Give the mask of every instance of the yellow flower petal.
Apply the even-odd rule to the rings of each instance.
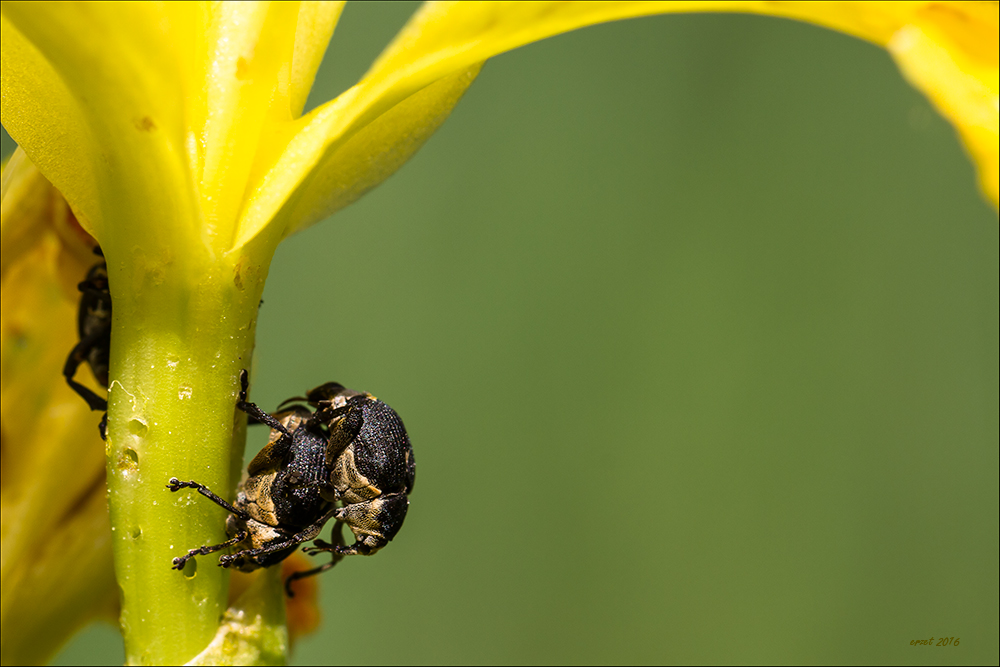
[[[22,257],[37,241],[37,226],[49,216],[49,210],[52,204],[50,194],[53,188],[37,169],[26,157],[23,150],[18,149],[4,166],[0,196],[0,247],[4,251],[0,255],[0,281],[5,276],[14,259]]]
[[[93,233],[94,228],[90,221],[98,217],[97,184],[98,180],[89,153],[98,147],[76,107],[76,103],[60,77],[38,51],[10,22],[5,15],[0,15],[0,29],[3,35],[3,47],[0,51],[0,70],[2,74],[2,103],[0,109],[3,125],[17,141],[40,144],[35,160],[61,192],[71,193],[84,225]],[[40,138],[38,142],[31,142],[32,135]]]
[[[0,248],[4,266],[0,274],[0,425],[3,430],[0,485],[0,552],[0,615],[4,630],[0,643],[0,657],[4,664],[37,663],[46,660],[71,633],[95,614],[106,614],[117,598],[111,564],[111,535],[105,498],[104,447],[95,428],[98,418],[65,383],[61,369],[77,339],[74,324],[80,296],[75,284],[95,260],[90,251],[94,243],[78,226],[61,197],[19,150],[4,169]],[[77,380],[101,392],[86,366],[77,373]]]
[[[279,69],[293,49],[294,29],[297,19],[297,3],[221,3],[218,10],[212,14],[205,46],[210,50],[205,62],[204,115],[193,123],[192,131],[196,133],[195,144],[200,150],[195,180],[201,184],[201,205],[206,227],[211,230],[231,230],[231,223],[242,204],[245,186],[271,105],[271,100],[279,94],[278,88],[288,88],[287,78],[283,87],[278,84]],[[287,105],[281,111],[288,113]]]
[[[60,522],[38,542],[24,560],[18,563],[10,577],[12,584],[9,598],[4,601],[12,612],[3,616],[3,636],[0,642],[0,661],[4,664],[45,664],[68,639],[84,625],[97,619],[116,622],[118,609],[118,589],[115,582],[112,564],[111,535],[103,482],[91,493],[81,497],[73,512],[60,517]]]
[[[306,119],[307,123],[291,136],[285,151],[263,179],[259,190],[251,197],[234,247],[241,247],[265,230],[273,243],[290,234],[318,221],[349,204],[386,179],[411,157],[444,121],[478,74],[481,64],[476,65],[435,82],[374,117],[367,113],[373,107],[378,108],[378,97],[368,106],[356,101],[357,87],[317,110]]]
[[[293,56],[291,62],[289,101],[290,118],[298,118],[301,114],[315,78],[316,73],[324,57],[326,49],[341,15],[345,1],[336,2],[301,2],[295,33],[295,40]]]
[[[189,72],[194,30],[197,6],[186,3],[78,3],[3,3],[3,124],[47,177],[66,196],[88,230],[102,239],[106,220],[115,221],[118,227],[139,228],[162,241],[177,239],[178,233],[197,240],[202,232],[183,152],[185,138],[184,75]],[[156,224],[134,224],[152,219]]]
[[[943,116],[952,122],[979,170],[980,187],[987,198],[996,205],[1000,199],[1000,106],[998,102],[998,52],[997,7],[996,3],[983,9],[992,10],[992,30],[983,30],[990,25],[989,21],[959,20],[956,8],[949,6],[940,19],[903,27],[890,40],[888,47],[904,75],[912,85],[925,93]]]
[[[911,51],[908,61],[899,63],[913,83],[930,96],[960,130],[980,167],[983,184],[994,203],[997,166],[996,148],[997,4],[902,2],[813,3],[803,2],[428,2],[417,12],[356,87],[315,112],[262,181],[240,225],[240,242],[246,242],[274,217],[281,217],[288,234],[344,206],[400,166],[389,159],[384,165],[357,163],[358,159],[376,163],[378,154],[349,156],[344,142],[366,143],[351,138],[403,100],[439,80],[465,70],[497,54],[546,37],[596,23],[657,13],[703,11],[739,11],[782,16],[811,22],[849,33],[886,47],[914,25],[935,26],[940,33],[953,36],[942,47],[958,63],[947,76],[929,60],[942,60],[926,51]],[[391,145],[394,131],[399,142],[409,139],[410,126],[384,118],[374,148]],[[928,68],[923,79],[911,72]],[[897,45],[891,51],[902,59],[902,51]],[[957,80],[940,81],[957,72]],[[986,121],[969,124],[970,116]],[[929,71],[942,72],[936,81]]]
[[[68,299],[60,280],[58,264],[65,259],[59,239],[50,231],[42,231],[35,245],[19,257],[2,281],[0,317],[0,366],[2,370],[0,418],[4,428],[2,498],[2,566],[4,574],[57,521],[60,514],[67,512],[78,495],[98,478],[103,479],[104,450],[96,431],[97,418],[64,381],[61,370],[77,339],[74,327],[66,325],[75,321],[76,303]],[[88,370],[80,368],[80,381],[96,389]]]
[[[178,237],[222,250],[230,247],[250,176],[260,172],[257,161],[272,162],[274,136],[287,143],[285,129],[300,112],[344,3],[75,3],[3,3],[3,123],[18,142],[66,196],[94,236],[120,237],[130,231],[143,248],[176,245]],[[102,234],[105,219],[129,228],[112,235]]]
[[[205,112],[201,122],[195,122],[192,129],[197,135],[196,145],[201,151],[195,173],[201,195],[201,205],[207,228],[231,231],[243,204],[247,185],[258,159],[267,160],[271,152],[266,144],[300,113],[313,79],[344,3],[307,3],[300,12],[300,3],[268,3],[221,3],[211,12],[206,46],[210,51],[205,62]]]
[[[0,280],[6,277],[8,269],[23,258],[47,233],[54,232],[62,242],[60,252],[63,256],[57,262],[59,277],[68,300],[75,303],[79,297],[77,286],[81,277],[95,261],[92,251],[96,244],[93,238],[83,230],[62,196],[27,158],[23,150],[18,148],[3,169],[0,214],[0,246],[3,250],[0,262]]]
[[[997,3],[857,2],[436,2],[428,2],[418,11],[372,66],[362,82],[378,87],[386,96],[391,88],[400,89],[394,97],[405,96],[442,76],[530,42],[593,24],[651,14],[685,12],[742,12],[774,15],[816,23],[886,46],[899,29],[905,26],[933,24],[953,34],[949,48],[976,53],[981,64],[995,76],[997,65]]]
[[[125,145],[119,173],[148,184],[137,199],[180,226],[186,219],[220,249],[237,248],[254,238],[277,217],[270,237],[279,238],[339,209],[395,171],[436,128],[461,96],[450,85],[442,85],[412,103],[413,110],[382,116],[409,97],[446,77],[457,77],[495,54],[559,33],[600,22],[664,12],[738,11],[785,16],[835,28],[891,48],[902,59],[902,37],[915,27],[946,52],[971,85],[945,85],[929,72],[942,70],[927,61],[932,49],[908,50],[900,66],[957,126],[980,165],[983,182],[988,188],[996,168],[993,128],[962,119],[996,112],[996,4],[901,2],[893,3],[707,2],[430,2],[418,11],[358,85],[304,119],[297,119],[309,86],[343,3],[191,4],[178,9],[146,6],[124,12],[99,5],[29,11],[6,2],[4,12],[23,47],[5,60],[19,66],[35,61],[31,74],[51,78],[55,109],[85,102],[103,118],[76,130],[93,135],[93,144],[106,145],[114,133],[100,131],[135,124],[174,131],[160,157],[184,145],[190,172],[185,175],[174,163],[132,172],[124,168],[126,154],[135,154],[136,144]],[[59,187],[76,182],[82,194],[102,186],[101,167],[54,174]],[[187,175],[194,202],[179,201],[163,210],[149,183],[157,183],[160,193],[171,192]],[[68,191],[85,222],[99,216],[100,205]],[[51,135],[58,123],[45,123],[45,113],[33,113],[36,135]],[[82,95],[84,91],[105,91],[117,104],[101,106]],[[141,217],[139,201],[123,205],[133,217]],[[157,163],[157,151],[143,150],[145,164]],[[47,58],[31,57],[32,45],[43,45]],[[142,82],[124,98],[119,92],[132,80]],[[108,49],[102,35],[123,35]],[[117,187],[133,194],[137,189],[119,178]],[[94,152],[75,149],[81,164]],[[4,88],[16,92],[24,76],[9,83]],[[142,113],[143,105],[157,108],[157,116]],[[36,157],[50,173],[44,150]],[[71,81],[72,90],[61,90],[61,81]],[[5,73],[27,68],[4,65]],[[185,122],[171,123],[180,113]]]

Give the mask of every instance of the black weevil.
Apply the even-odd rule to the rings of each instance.
[[[107,400],[74,380],[77,369],[84,361],[88,363],[97,381],[104,387],[108,387],[112,304],[108,283],[107,266],[99,246],[94,248],[94,253],[103,258],[88,271],[84,281],[77,285],[82,294],[78,314],[78,334],[80,339],[70,353],[64,366],[63,373],[69,386],[86,401],[91,410],[105,412],[98,427],[101,437],[106,440],[107,412]]]
[[[182,569],[188,559],[234,546],[239,550],[220,558],[219,565],[249,571],[279,563],[292,553],[299,544],[316,538],[327,520],[334,518],[333,544],[317,539],[307,553],[332,552],[332,561],[311,570],[293,573],[286,582],[286,592],[291,596],[290,582],[331,569],[344,555],[372,555],[394,538],[404,521],[415,476],[415,459],[403,423],[390,407],[369,394],[351,391],[336,383],[328,383],[310,391],[306,397],[285,400],[273,416],[247,401],[247,374],[242,371],[240,397],[236,405],[253,420],[271,427],[269,442],[250,463],[232,506],[198,482],[169,479],[170,491],[192,487],[230,512],[227,522],[227,542],[190,550],[186,555],[173,559],[173,568]],[[353,545],[345,546],[341,534],[342,524],[348,524],[357,539]]]

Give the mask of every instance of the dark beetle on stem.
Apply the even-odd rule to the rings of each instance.
[[[250,464],[232,505],[199,483],[171,478],[167,487],[172,491],[192,487],[231,513],[226,523],[229,540],[219,544],[197,548],[173,560],[173,567],[181,570],[190,558],[237,546],[236,552],[220,557],[219,565],[249,571],[281,562],[302,543],[316,538],[327,521],[334,518],[333,544],[317,539],[307,553],[331,552],[332,561],[311,570],[295,573],[286,580],[286,592],[291,596],[290,582],[331,569],[344,555],[372,555],[394,538],[405,518],[415,476],[415,459],[405,428],[394,410],[371,395],[346,389],[337,383],[328,383],[310,391],[306,397],[286,400],[273,416],[247,401],[247,371],[241,371],[241,393],[236,407],[272,429],[268,443]],[[344,523],[354,532],[356,543],[346,547],[340,534]]]
[[[108,283],[107,266],[100,248],[95,246],[93,253],[103,258],[89,270],[84,281],[77,285],[82,294],[78,314],[78,332],[80,340],[70,353],[64,366],[63,373],[69,386],[84,399],[92,410],[105,412],[98,427],[101,437],[106,440],[107,412],[107,400],[74,380],[77,369],[85,360],[90,367],[96,380],[104,387],[108,386],[112,305]]]

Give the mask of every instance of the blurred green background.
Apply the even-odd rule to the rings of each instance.
[[[405,419],[420,466],[406,527],[377,558],[349,558],[322,579],[324,624],[294,652],[294,663],[834,663],[995,664],[998,659],[998,217],[976,192],[974,173],[951,129],[901,77],[885,51],[845,35],[780,19],[730,15],[671,15],[600,25],[528,46],[490,61],[448,122],[401,172],[352,207],[281,245],[272,266],[259,325],[253,399],[266,408],[329,379],[374,392]],[[313,107],[352,85],[412,12],[413,5],[352,3],[344,13],[314,90]],[[58,657],[60,664],[122,662],[116,630],[100,624],[81,633]],[[913,638],[960,636],[959,647],[909,646]]]

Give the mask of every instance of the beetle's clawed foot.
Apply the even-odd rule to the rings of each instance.
[[[218,564],[220,567],[227,568],[231,566],[238,566],[242,563],[243,559],[239,554],[228,554],[220,556]]]
[[[302,548],[302,551],[308,555],[313,556],[326,552],[337,551],[338,545],[331,544],[321,539],[315,539],[312,546],[307,546]]]
[[[188,561],[198,555],[204,555],[211,552],[203,547],[197,549],[193,549],[183,556],[173,558],[171,568],[179,571],[184,569],[185,566]]]
[[[173,476],[168,482],[167,486],[173,493],[183,488],[195,488],[199,485],[197,483],[192,481],[188,482],[184,482]]]

